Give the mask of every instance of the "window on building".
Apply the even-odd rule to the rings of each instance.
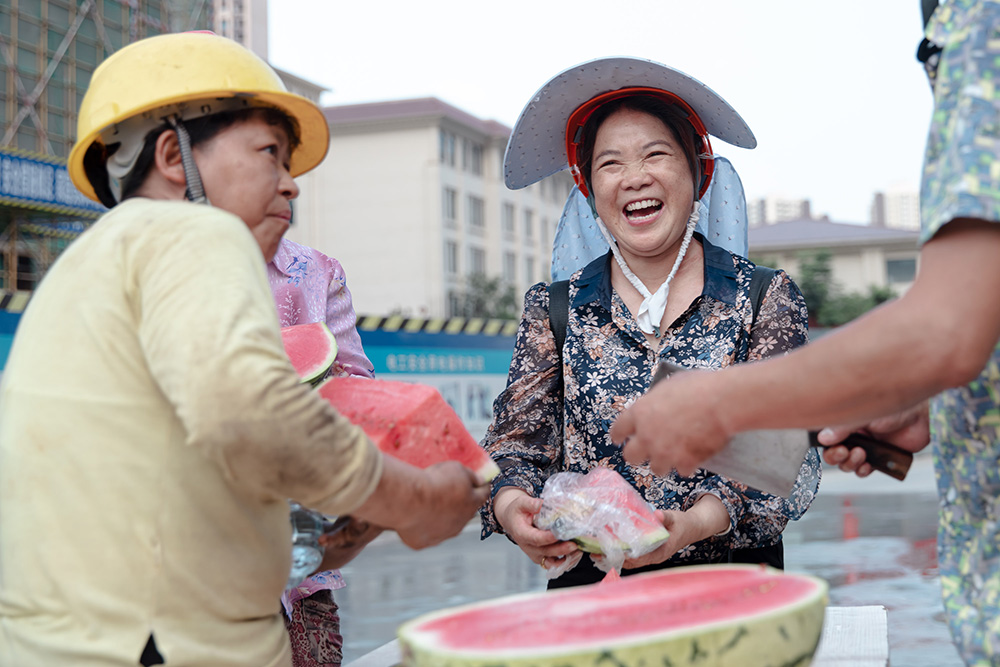
[[[512,252],[504,252],[503,256],[502,277],[505,282],[513,284],[516,280],[516,255]]]
[[[470,150],[470,160],[469,171],[474,174],[478,175],[482,175],[483,171],[483,147],[477,143],[472,143]]]
[[[444,244],[444,270],[447,275],[456,275],[458,272],[458,247],[456,241],[446,240]]]
[[[456,139],[455,135],[443,129],[439,129],[439,143],[440,163],[455,166],[456,162]]]
[[[525,209],[524,214],[524,234],[525,238],[533,238],[534,234],[533,213],[530,209]]]
[[[34,50],[22,47],[18,47],[17,52],[17,67],[20,72],[24,74],[29,74],[36,75],[40,73],[40,68],[38,62],[38,56]]]
[[[505,236],[514,236],[515,232],[515,206],[511,203],[504,202],[502,206],[501,229]]]
[[[475,247],[469,247],[469,274],[485,275],[486,271],[486,254],[484,249]]]
[[[888,282],[891,284],[900,284],[913,282],[916,274],[916,258],[909,258],[905,259],[890,259],[886,261],[886,267]]]
[[[120,0],[103,0],[103,10],[102,12],[105,23],[110,23],[120,25],[122,20],[122,8]]]
[[[22,150],[39,152],[39,145],[37,133],[33,125],[22,124],[17,133],[17,147]]]
[[[21,0],[19,3],[19,9],[22,14],[37,19],[42,19],[42,0]],[[5,5],[10,6],[9,1]]]
[[[447,311],[447,317],[459,317],[463,316],[462,300],[459,294],[454,292],[449,292],[447,298],[448,302]]]
[[[469,195],[467,199],[467,220],[470,227],[481,230],[485,228],[485,204],[484,200],[473,195]]]
[[[66,108],[65,88],[60,84],[54,81],[50,81],[46,88],[46,94],[48,106],[52,109],[62,110]]]
[[[533,257],[525,257],[525,279],[528,283],[532,283],[535,279],[535,261]]]
[[[58,3],[49,1],[48,3],[48,28],[51,35],[53,30],[61,29],[70,25],[70,15],[68,7],[59,5],[64,3]],[[0,29],[4,28],[1,20],[0,22]]]
[[[462,138],[461,142],[462,146],[462,169],[477,175],[481,175],[483,170],[482,160],[483,152],[483,146],[474,141]]]
[[[5,124],[7,120],[6,111],[6,102],[8,97],[7,92],[7,71],[0,69],[0,125]]]
[[[457,192],[453,188],[445,187],[442,192],[442,215],[445,225],[449,227],[454,227],[457,219]]]
[[[41,40],[41,27],[38,23],[28,20],[22,17],[17,21],[18,31],[17,39],[20,43],[32,47],[39,44]]]
[[[17,255],[17,278],[16,289],[21,290],[33,290],[37,283],[40,277],[36,272],[37,267],[34,260],[31,257],[23,255]]]

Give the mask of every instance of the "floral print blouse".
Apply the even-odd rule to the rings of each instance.
[[[611,288],[610,252],[575,273],[570,280],[568,322],[560,377],[559,359],[549,321],[547,284],[539,283],[528,290],[506,388],[494,402],[494,419],[482,443],[502,470],[494,480],[491,500],[481,509],[483,539],[502,530],[493,514],[493,497],[504,486],[516,486],[538,497],[548,476],[561,471],[585,472],[599,466],[614,468],[658,509],[687,510],[705,493],[719,497],[731,517],[730,532],[698,542],[674,555],[668,563],[715,562],[727,556],[729,548],[767,546],[777,541],[788,520],[800,518],[812,502],[818,487],[821,467],[818,453],[811,447],[789,500],[752,489],[740,483],[701,469],[691,477],[653,475],[648,466],[625,463],[620,448],[611,441],[607,431],[617,415],[648,390],[654,366],[661,359],[689,368],[722,368],[738,362],[779,355],[808,342],[807,308],[801,293],[785,272],[779,270],[765,293],[755,326],[751,332],[752,308],[749,287],[754,264],[713,245],[697,234],[705,253],[704,291],[664,333],[657,351],[651,348],[618,293]]]

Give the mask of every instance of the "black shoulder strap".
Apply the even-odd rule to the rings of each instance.
[[[754,269],[751,279],[749,291],[751,300],[753,305],[753,316],[751,322],[751,329],[758,316],[764,295],[773,278],[776,273],[776,269],[757,265]]]
[[[938,0],[921,0],[921,11],[923,22],[925,30],[931,17],[939,4]]]
[[[567,329],[569,304],[568,299],[568,280],[552,282],[549,286],[549,318],[556,345],[556,349],[561,359]]]

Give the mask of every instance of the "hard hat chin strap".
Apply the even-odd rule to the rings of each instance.
[[[194,160],[189,135],[181,120],[175,116],[171,116],[167,120],[176,133],[187,186],[185,195],[187,199],[195,203],[211,204],[205,193],[200,173]]]

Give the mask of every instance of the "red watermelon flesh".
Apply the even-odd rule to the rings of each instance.
[[[315,383],[323,378],[335,361],[337,350],[337,345],[335,337],[324,322],[286,326],[281,329],[282,341],[287,355],[303,382]]]
[[[398,631],[405,665],[441,665],[477,667],[488,665],[561,665],[571,664],[747,666],[808,664],[819,640],[826,601],[827,584],[814,577],[786,573],[759,565],[717,565],[676,568],[622,578],[617,583],[517,595],[428,614],[403,625]]]
[[[496,476],[500,469],[466,429],[460,418],[435,388],[425,385],[395,381],[349,377],[333,377],[319,386],[318,392],[343,415],[363,429],[381,451],[419,467],[424,467],[444,461],[455,460],[472,470],[483,484]]]

